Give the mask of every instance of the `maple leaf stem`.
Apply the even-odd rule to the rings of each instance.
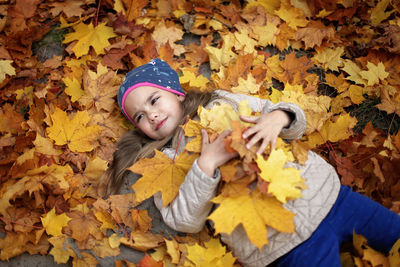
[[[355,166],[361,162],[365,160],[371,159],[371,158],[380,153],[380,150],[379,152],[375,152],[371,154],[370,154],[363,158],[353,163],[354,167]]]
[[[172,160],[173,163],[175,159],[176,158],[178,149],[180,145],[181,140],[184,135],[185,129],[187,124],[189,120],[189,119],[190,118],[186,117],[185,123],[183,127],[183,130],[181,131],[177,146],[175,152],[174,156]]]
[[[128,232],[125,227],[118,222],[114,217],[111,212],[107,211],[106,211],[112,218],[116,223],[121,230],[122,228],[122,230],[127,238],[130,239],[129,233]]]
[[[321,134],[319,130],[317,130],[318,133],[324,142],[326,146],[328,149],[328,151],[333,153],[334,161],[335,159],[336,164],[341,165],[341,162],[340,162],[338,157],[331,143],[327,140],[325,140],[325,139],[322,134]]]
[[[392,118],[392,119],[388,128],[387,135],[389,136],[390,135],[390,131],[395,117],[396,113],[394,111]]]
[[[96,12],[95,20],[94,25],[95,28],[98,24],[98,18],[101,4],[101,0],[99,0]]]
[[[230,30],[232,30],[232,27],[229,25],[218,19],[213,16],[210,17],[210,18],[215,20],[219,22],[225,26]]]
[[[125,235],[129,240],[130,238],[129,234],[125,227],[121,225],[121,224],[117,222],[117,225],[122,229],[125,234]]]

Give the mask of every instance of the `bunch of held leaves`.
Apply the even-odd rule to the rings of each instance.
[[[151,220],[146,212],[137,210],[138,201],[134,194],[114,195],[103,201],[97,193],[99,179],[112,158],[115,142],[127,129],[126,122],[119,113],[115,97],[124,73],[159,56],[180,72],[180,81],[186,90],[213,90],[217,88],[267,99],[296,103],[306,112],[308,124],[304,139],[291,145],[297,161],[304,162],[303,151],[313,149],[335,166],[344,183],[398,213],[400,209],[400,182],[398,170],[400,166],[400,77],[396,67],[400,62],[400,7],[396,1],[359,1],[355,0],[321,1],[261,1],[107,0],[103,1],[83,0],[60,1],[16,0],[0,2],[0,173],[0,230],[6,234],[0,241],[0,259],[5,260],[25,252],[53,255],[57,264],[72,261],[74,265],[96,265],[96,257],[119,255],[121,243],[143,251],[156,247],[156,252],[143,258],[142,266],[157,266],[157,262],[173,264],[226,266],[233,263],[232,255],[218,242],[205,234],[169,240],[150,232]],[[232,176],[232,166],[222,170],[225,184],[220,196],[246,197],[246,184],[254,178],[254,152],[241,154],[242,161],[233,167],[246,169],[246,183],[240,184],[239,174]],[[366,253],[364,243],[359,254],[353,254],[351,262],[365,261],[374,266],[398,259],[398,248],[387,258],[377,253]],[[234,139],[244,127],[233,123],[234,133],[228,143],[236,150],[243,140]],[[55,54],[48,54],[49,47],[55,43],[68,45]],[[278,162],[282,163],[289,150],[281,146]],[[211,67],[211,79],[199,73],[206,65]],[[237,225],[217,226],[217,232],[228,232]],[[185,169],[191,163],[186,153],[180,160]],[[260,180],[258,188],[261,194],[270,189]],[[124,237],[109,233],[128,228]],[[271,193],[277,199],[297,197]],[[50,33],[57,36],[50,43],[44,42]],[[253,242],[259,246],[267,241],[254,238]],[[191,36],[194,42],[186,42],[183,34]],[[376,264],[376,254],[385,262]],[[191,122],[195,132],[197,123]]]

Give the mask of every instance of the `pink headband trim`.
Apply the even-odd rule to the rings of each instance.
[[[121,103],[122,110],[123,112],[130,121],[137,127],[136,123],[133,120],[130,116],[128,116],[125,110],[125,102],[127,95],[135,89],[142,86],[151,86],[170,92],[178,95],[185,96],[185,94],[175,90],[171,88],[169,88],[156,84],[148,82],[140,82],[142,83],[138,83],[130,87],[124,92]]]

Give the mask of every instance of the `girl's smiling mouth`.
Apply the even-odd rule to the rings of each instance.
[[[164,124],[166,122],[167,118],[166,118],[162,120],[156,125],[156,131],[160,129]]]

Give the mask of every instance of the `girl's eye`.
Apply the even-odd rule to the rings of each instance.
[[[156,97],[151,100],[151,104],[154,105],[159,98],[160,97]]]
[[[141,118],[142,118],[143,114],[141,114],[136,117],[136,121],[138,124]]]

